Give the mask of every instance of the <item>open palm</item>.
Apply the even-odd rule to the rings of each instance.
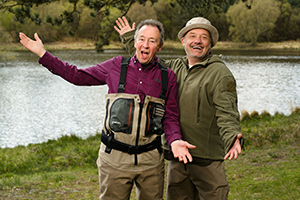
[[[26,48],[40,57],[42,57],[46,51],[42,42],[38,36],[38,35],[36,32],[34,35],[35,40],[33,40],[28,37],[23,33],[19,33],[20,41],[21,44]]]

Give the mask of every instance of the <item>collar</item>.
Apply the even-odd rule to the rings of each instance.
[[[212,52],[209,52],[209,55],[203,60],[195,64],[191,67],[190,68],[197,66],[208,66],[206,65],[210,62],[210,58],[211,59],[213,55]],[[190,66],[188,64],[188,60],[186,55],[184,58],[184,60],[187,66]]]
[[[145,65],[148,67],[145,69],[149,69],[152,68],[156,66],[158,66],[158,58],[159,57],[155,56],[153,62],[150,64]],[[138,63],[139,65],[143,66],[139,61],[136,56],[136,54],[134,54],[134,56],[132,58],[134,62],[134,63]]]

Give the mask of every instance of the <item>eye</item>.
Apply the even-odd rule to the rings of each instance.
[[[155,42],[155,40],[149,40],[151,41],[149,42],[154,44]]]
[[[203,36],[202,34],[201,39],[206,40],[210,39],[209,38],[208,36],[204,35]]]

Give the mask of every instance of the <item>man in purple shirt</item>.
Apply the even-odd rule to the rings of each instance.
[[[193,160],[187,149],[196,147],[182,140],[179,123],[178,94],[175,75],[173,71],[158,64],[156,53],[162,49],[164,31],[161,23],[154,20],[145,20],[138,25],[135,37],[135,55],[125,64],[122,56],[118,56],[92,67],[81,69],[60,60],[47,52],[37,34],[33,35],[36,40],[32,40],[23,33],[19,33],[22,45],[40,57],[39,63],[55,74],[76,85],[102,85],[107,84],[109,89],[108,93],[105,97],[106,103],[106,115],[104,121],[98,160],[101,196],[101,200],[108,200],[129,199],[132,187],[136,185],[137,199],[163,199],[164,169],[164,161],[161,149],[160,135],[164,132],[167,141],[173,152],[174,156],[185,163]]]

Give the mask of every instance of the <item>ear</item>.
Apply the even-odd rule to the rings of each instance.
[[[134,46],[137,50],[137,43],[134,39]]]
[[[161,51],[161,50],[163,46],[163,42],[159,48],[158,46],[157,52]]]
[[[184,46],[184,37],[182,37],[181,40],[182,46]]]

